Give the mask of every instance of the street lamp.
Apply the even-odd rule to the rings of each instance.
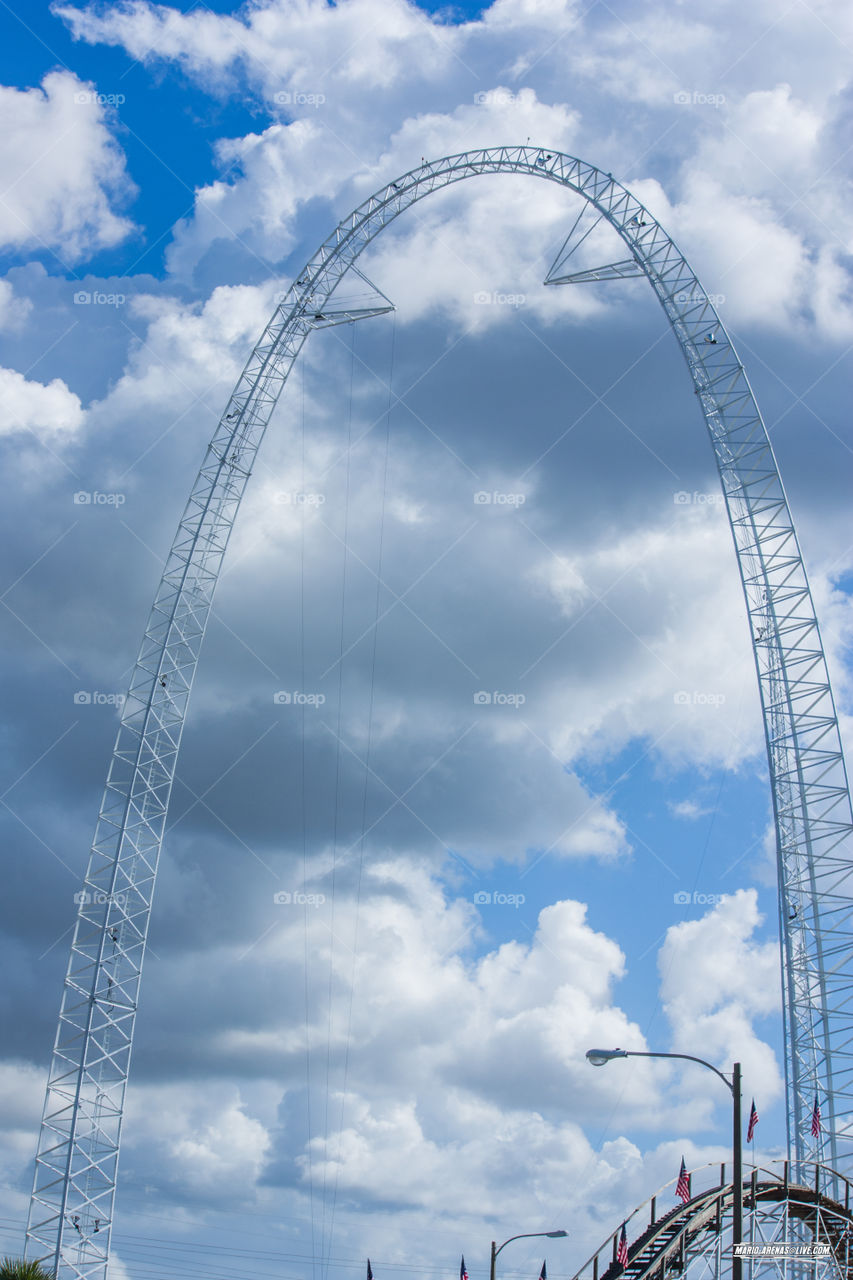
[[[495,1242],[491,1241],[491,1253],[490,1280],[495,1280],[496,1260],[498,1255],[506,1245],[517,1239],[524,1238],[544,1237],[551,1238],[563,1238],[569,1234],[566,1230],[559,1229],[547,1232],[525,1233],[511,1237],[496,1248]]]
[[[738,1061],[733,1064],[732,1081],[710,1063],[693,1055],[659,1052],[626,1051],[618,1048],[613,1050],[599,1049],[589,1049],[585,1055],[593,1066],[602,1066],[613,1059],[634,1056],[683,1059],[699,1063],[714,1072],[724,1083],[732,1095],[733,1111],[733,1237],[732,1280],[742,1280],[742,1260],[735,1252],[735,1247],[742,1242],[743,1213],[741,1110],[741,1065]]]

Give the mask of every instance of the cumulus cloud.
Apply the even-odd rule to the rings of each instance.
[[[716,1063],[742,1060],[750,1091],[772,1100],[780,1096],[784,1085],[771,1047],[756,1035],[754,1020],[780,1014],[779,950],[776,941],[757,942],[753,936],[762,922],[755,889],[727,895],[701,919],[671,926],[659,956],[661,997],[673,1030],[673,1046],[683,1052],[691,1052],[690,1046],[703,1045],[703,1054]]]
[[[593,158],[605,147],[614,171],[630,166],[635,189],[650,175],[635,165],[627,128],[600,127],[592,112],[609,121],[615,103],[631,104],[661,121],[665,113],[693,138],[675,174],[679,194],[665,220],[715,293],[724,293],[730,320],[771,325],[816,323],[836,339],[850,332],[849,270],[844,247],[850,236],[849,198],[833,179],[834,166],[827,140],[844,109],[826,91],[844,84],[838,52],[817,78],[818,34],[794,15],[808,98],[799,97],[786,82],[756,88],[737,59],[735,83],[719,94],[709,68],[726,59],[723,17],[712,24],[683,14],[632,13],[630,20],[583,16],[576,4],[500,0],[467,24],[444,24],[402,0],[376,8],[375,0],[354,0],[332,7],[314,2],[297,9],[272,0],[240,16],[188,13],[138,0],[103,10],[65,6],[59,12],[78,39],[120,45],[137,59],[173,61],[213,93],[234,92],[238,67],[278,119],[267,130],[218,144],[222,177],[197,192],[195,212],[180,225],[169,259],[175,273],[188,278],[214,244],[227,240],[240,245],[248,261],[281,257],[296,243],[298,211],[318,195],[344,213],[347,205],[426,156],[526,138]],[[418,251],[426,263],[416,307],[449,308],[445,286],[460,272],[475,294],[485,278],[494,289],[494,263],[525,260],[555,224],[554,196],[540,191],[525,203],[498,200],[441,222],[430,215],[421,224]],[[387,100],[381,113],[370,97],[353,113],[346,103],[367,84],[382,85]],[[566,67],[593,95],[588,112],[566,95]],[[388,146],[386,122],[390,117],[404,120]],[[591,304],[574,299],[567,305],[583,316]],[[493,313],[481,312],[467,323],[486,323]],[[544,316],[547,305],[544,296],[532,300]]]
[[[22,90],[0,85],[0,102],[7,125],[0,143],[0,166],[11,179],[5,184],[0,207],[0,240],[5,246],[27,251],[55,250],[64,261],[73,263],[97,250],[117,244],[128,235],[132,224],[115,210],[135,190],[126,175],[123,156],[109,129],[106,110],[95,90],[68,71],[54,71],[45,76],[42,87]]]
[[[0,422],[0,436],[29,431],[46,441],[72,435],[82,426],[83,410],[79,399],[59,377],[46,385],[26,378],[16,370],[0,368],[0,395],[3,405],[3,413]]]
[[[270,905],[256,919],[257,939],[225,942],[203,955],[177,946],[166,968],[155,964],[148,999],[155,1037],[165,1036],[185,1071],[195,1058],[210,1076],[204,1090],[150,1078],[150,1049],[128,1115],[127,1145],[139,1177],[168,1182],[177,1205],[223,1203],[235,1180],[259,1206],[272,1191],[288,1188],[328,1210],[334,1193],[342,1211],[392,1206],[419,1233],[437,1218],[461,1223],[523,1207],[533,1224],[572,1196],[584,1245],[592,1248],[614,1220],[675,1173],[682,1151],[695,1164],[726,1155],[687,1136],[713,1127],[716,1086],[703,1072],[676,1074],[661,1062],[633,1062],[629,1071],[592,1072],[583,1053],[595,1043],[645,1049],[644,1035],[620,1007],[619,986],[626,976],[626,956],[614,940],[590,925],[585,905],[568,898],[539,911],[527,938],[481,948],[476,942],[492,908],[451,896],[433,877],[399,857],[367,868],[360,903],[347,888],[318,906]],[[710,1018],[746,1040],[747,1075],[768,1102],[778,1084],[772,1053],[753,1025],[772,1009],[770,949],[752,938],[758,922],[752,895],[736,895],[698,920],[671,928],[660,953],[662,991],[676,1049],[701,1043],[722,1067],[732,1046],[726,1035],[696,1041]],[[623,1124],[655,1137],[649,1146],[607,1135],[614,1106]],[[196,1033],[190,1042],[173,1038],[193,991]],[[756,976],[757,991],[744,996],[724,975],[742,974],[746,964]],[[686,974],[697,953],[697,1010],[689,1015]],[[234,1072],[249,1080],[239,1091],[227,1081]],[[715,993],[712,977],[722,966],[723,987]]]
[[[21,328],[26,322],[32,310],[32,303],[29,298],[16,295],[12,283],[3,279],[0,283],[0,331],[16,330]]]
[[[399,0],[381,4],[374,0],[351,0],[344,8],[331,8],[315,0],[295,8],[281,0],[249,10],[244,17],[197,12],[182,14],[168,6],[137,1],[101,12],[64,6],[57,10],[77,38],[120,45],[142,60],[174,59],[205,83],[218,87],[233,63],[244,62],[253,78],[260,78],[268,95],[280,92],[282,105],[288,105],[287,88],[320,90],[331,76],[340,87],[389,87],[414,66],[423,77],[446,66],[461,38],[459,31],[428,19],[416,6]]]
[[[634,737],[648,737],[662,757],[699,764],[714,759],[731,768],[761,752],[759,712],[750,662],[750,644],[727,527],[714,494],[676,494],[671,519],[664,525],[632,532],[582,553],[564,557],[557,549],[530,569],[532,582],[555,600],[564,618],[563,637],[598,629],[596,621],[605,616],[618,620],[607,646],[587,646],[589,668],[556,682],[552,692],[555,714],[549,730],[556,750],[570,760],[583,753],[617,751]],[[711,499],[702,503],[678,502],[681,497]]]
[[[0,1065],[0,1183],[9,1212],[22,1219],[26,1213],[28,1184],[31,1177],[34,1152],[34,1135],[41,1117],[46,1081],[45,1069],[23,1061],[7,1058]]]
[[[168,1169],[168,1179],[182,1201],[193,1200],[211,1204],[232,1204],[238,1187],[249,1200],[262,1169],[270,1140],[262,1121],[250,1115],[238,1088],[228,1084],[211,1084],[203,1095],[181,1083],[142,1085],[131,1098],[128,1113],[128,1150],[137,1154],[141,1176],[159,1176]]]
[[[340,1190],[338,1226],[355,1245],[380,1238],[390,1257],[434,1249],[435,1224],[484,1237],[483,1212],[551,1227],[570,1196],[575,1247],[587,1251],[686,1160],[726,1159],[718,1082],[652,1061],[594,1073],[582,1055],[594,1043],[642,1048],[657,989],[638,952],[656,953],[671,1048],[704,1049],[722,1068],[738,1055],[767,1103],[779,1098],[777,959],[755,892],[734,892],[699,918],[672,925],[670,894],[623,903],[613,884],[639,885],[640,839],[669,811],[685,864],[708,816],[749,827],[741,787],[766,825],[759,710],[734,557],[695,409],[670,333],[642,281],[600,290],[543,290],[540,282],[577,209],[568,194],[543,181],[479,178],[419,203],[369,250],[364,266],[398,305],[397,317],[311,337],[258,459],[213,611],[175,789],[125,1128],[128,1201],[144,1187],[190,1216],[239,1206],[300,1215],[292,1235]],[[597,160],[625,179],[679,242],[730,319],[769,362],[801,361],[802,387],[829,363],[801,335],[843,338],[849,322],[849,227],[827,167],[849,110],[842,48],[824,48],[804,15],[722,0],[712,16],[637,7],[618,16],[559,0],[502,0],[458,26],[397,0],[255,4],[229,15],[134,2],[59,10],[76,38],[121,47],[142,64],[267,115],[223,138],[169,247],[164,281],[135,281],[122,312],[80,307],[66,341],[71,282],[45,277],[0,288],[7,431],[74,443],[74,475],[46,476],[35,536],[17,491],[6,508],[19,583],[11,597],[26,652],[14,748],[26,784],[11,798],[29,827],[7,815],[24,868],[71,844],[82,859],[114,730],[114,708],[72,708],[73,688],[118,689],[204,443],[284,283],[279,279],[353,206],[422,157],[529,138]],[[14,185],[1,229],[26,252],[46,240],[70,258],[121,242],[127,179],[94,89],[54,72],[40,90],[5,90],[22,142],[6,142],[13,167],[51,143],[43,171]],[[810,439],[783,439],[814,526],[819,602],[834,664],[848,666],[847,491],[840,479],[833,537]],[[28,870],[3,902],[9,931],[37,930]],[[71,522],[73,489],[120,488],[124,505],[74,509],[74,532],[38,559]],[[7,1087],[34,1133],[38,1073],[16,1067]],[[45,1053],[54,1010],[34,1006],[9,1025]],[[712,768],[735,775],[733,816],[709,804],[702,780]],[[57,935],[68,925],[72,889],[44,877]],[[23,1212],[23,1146],[13,1118],[6,1162]],[[303,683],[328,701],[302,713],[272,696]],[[796,39],[801,71],[789,84],[774,39]],[[302,887],[325,899],[304,909],[272,898]],[[602,230],[585,247],[605,262],[618,245]],[[53,322],[49,352],[30,320]],[[758,53],[732,65],[743,45],[758,37]],[[827,420],[843,436],[844,400]],[[476,503],[480,489],[518,501]],[[688,797],[665,790],[687,772]],[[780,358],[761,335],[789,342]]]

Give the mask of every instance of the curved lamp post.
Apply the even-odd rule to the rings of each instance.
[[[568,1236],[568,1231],[561,1229],[546,1232],[524,1233],[511,1237],[505,1241],[497,1248],[494,1241],[491,1242],[490,1280],[495,1280],[496,1263],[496,1259],[498,1255],[506,1245],[518,1239],[523,1238],[545,1237],[550,1238],[562,1238]]]
[[[742,1280],[742,1260],[735,1252],[735,1247],[742,1242],[743,1208],[741,1118],[741,1065],[738,1061],[733,1064],[731,1081],[711,1063],[692,1055],[660,1052],[626,1051],[618,1048],[613,1050],[599,1049],[589,1049],[585,1055],[593,1066],[602,1066],[613,1059],[632,1056],[681,1059],[699,1063],[714,1072],[723,1082],[732,1095],[733,1111],[733,1227],[732,1280]]]

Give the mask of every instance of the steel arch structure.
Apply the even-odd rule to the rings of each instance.
[[[189,496],[155,597],[127,694],[102,802],[73,938],[41,1126],[27,1236],[28,1254],[47,1260],[60,1280],[102,1280],[106,1274],[124,1099],[152,899],[164,826],[193,679],[219,573],[256,452],[299,351],[312,329],[389,309],[335,310],[331,295],[373,237],[407,208],[432,192],[472,176],[512,172],[555,182],[580,195],[623,240],[628,257],[604,268],[565,275],[570,245],[558,256],[547,282],[557,284],[644,274],[659,298],[686,360],[714,450],[744,589],[761,695],[777,835],[789,1148],[794,1162],[826,1161],[834,1167],[853,1158],[853,1054],[850,1038],[853,883],[850,876],[853,820],[835,709],[810,590],[772,448],[745,371],[708,296],[682,254],[648,210],[612,176],[576,158],[530,145],[476,150],[425,163],[375,192],[339,224],[306,265],[263,331],[222,414]],[[821,1099],[825,1128],[812,1136],[810,1122],[815,1095]]]

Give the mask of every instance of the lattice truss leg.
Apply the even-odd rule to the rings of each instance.
[[[850,802],[830,684],[806,576],[772,450],[742,366],[708,296],[676,246],[647,210],[611,176],[571,156],[527,146],[476,150],[424,164],[376,192],[339,224],[297,278],[260,337],[218,424],[189,497],[151,612],[130,684],[97,825],[67,972],[39,1142],[28,1234],[28,1254],[49,1260],[60,1279],[101,1280],[106,1273],[124,1098],[157,863],[188,701],[219,572],[257,450],[296,357],[311,329],[388,311],[387,299],[373,297],[371,306],[332,309],[335,290],[365,247],[394,218],[434,190],[479,174],[521,173],[553,181],[580,195],[623,241],[622,257],[613,264],[578,273],[563,269],[576,248],[570,237],[548,278],[554,284],[644,275],[654,288],[685,356],[714,448],[744,587],[761,692],[778,840],[790,1147],[797,1159],[851,1160],[853,1087],[851,958],[853,906]],[[816,1140],[809,1133],[814,1095],[820,1096],[825,1128]]]
[[[794,1192],[794,1200],[761,1201],[745,1215],[744,1241],[767,1250],[760,1256],[744,1258],[743,1267],[744,1280],[840,1280],[850,1280],[850,1219],[828,1207],[800,1204]],[[731,1220],[729,1214],[724,1214],[721,1232],[697,1236],[685,1249],[684,1272],[686,1280],[722,1280],[731,1272]],[[791,1245],[809,1248],[815,1244],[829,1245],[828,1254],[798,1259],[790,1255]]]

